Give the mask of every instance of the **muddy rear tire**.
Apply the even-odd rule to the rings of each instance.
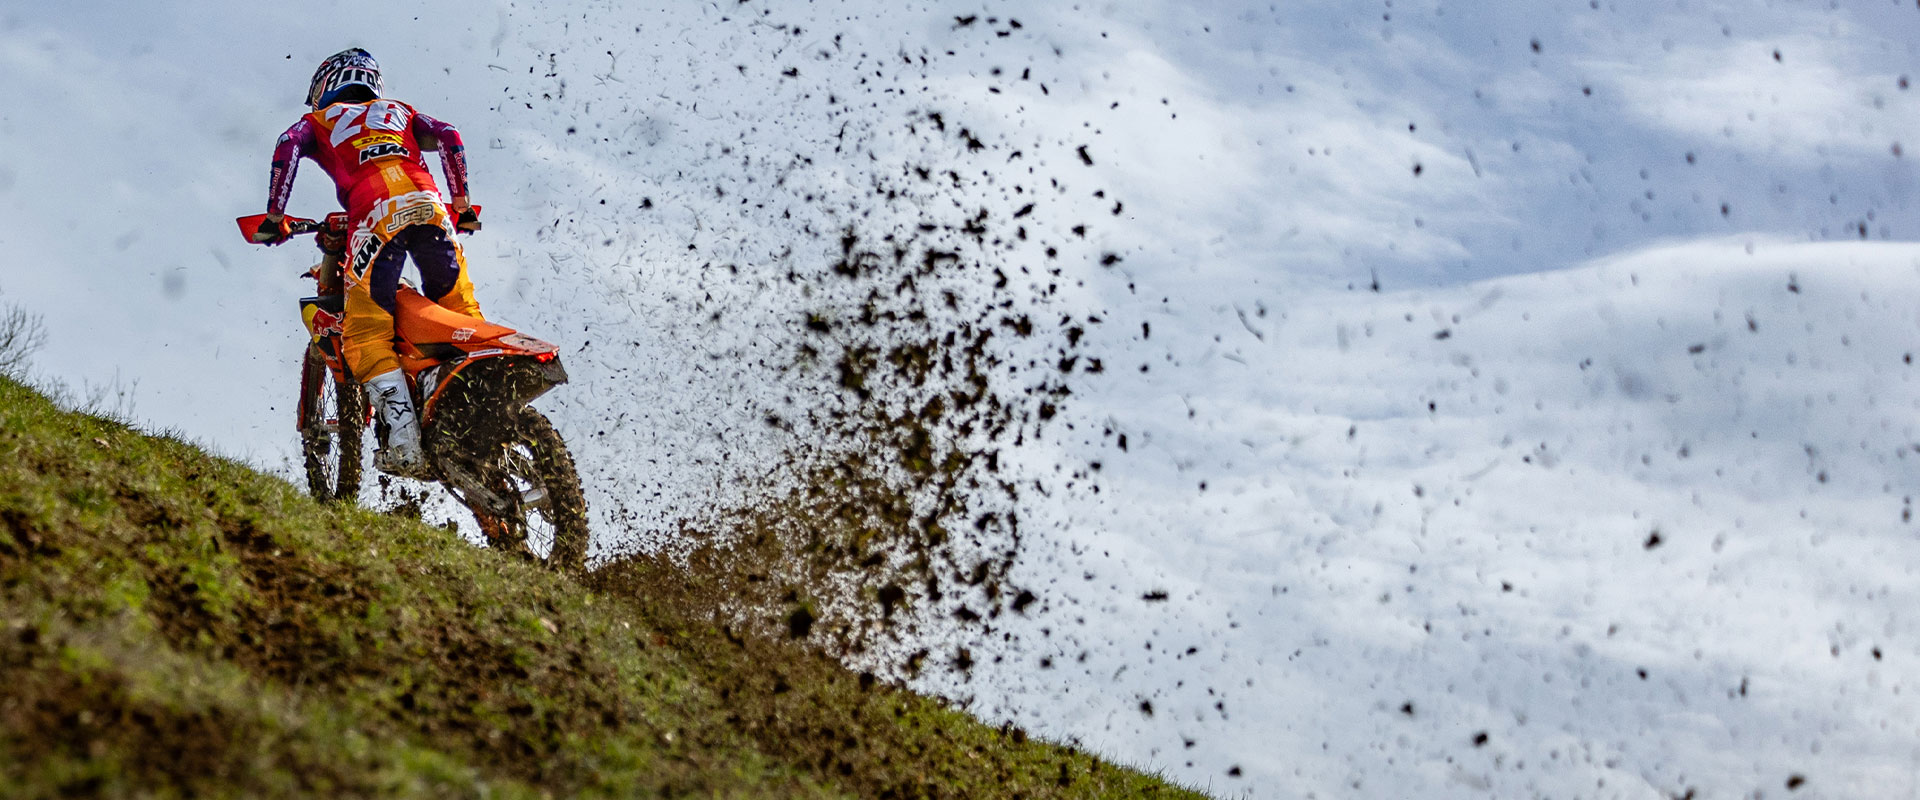
[[[511,435],[503,446],[504,454],[497,465],[506,483],[495,486],[495,492],[521,497],[531,493],[539,496],[532,501],[515,503],[520,519],[502,518],[489,513],[477,503],[468,504],[492,546],[531,558],[527,543],[528,533],[552,540],[546,563],[553,569],[576,574],[584,571],[589,534],[585,499],[574,463],[564,442],[543,414],[530,407],[523,407],[516,412]]]
[[[321,353],[309,345],[303,362],[300,430],[304,465],[310,494],[318,501],[344,500],[351,503],[357,499],[363,474],[362,451],[367,407],[364,391],[356,382],[335,380]]]

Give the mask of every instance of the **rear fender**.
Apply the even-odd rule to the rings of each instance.
[[[487,348],[468,354],[465,358],[429,369],[420,373],[419,390],[426,398],[422,413],[423,422],[440,436],[483,444],[494,438],[491,427],[513,419],[514,412],[568,379],[564,368],[553,352],[510,351],[497,348]]]

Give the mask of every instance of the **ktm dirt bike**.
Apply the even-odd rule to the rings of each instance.
[[[567,379],[557,347],[499,324],[444,309],[403,282],[397,292],[395,348],[421,420],[422,442],[431,474],[472,512],[491,547],[535,559],[528,538],[551,541],[547,564],[575,572],[583,567],[589,537],[584,496],[569,449],[544,415],[527,404]],[[380,444],[385,445],[386,428],[371,411],[365,391],[344,363],[344,297],[339,258],[331,254],[304,275],[315,281],[318,295],[300,299],[301,314],[311,336],[303,360],[298,419],[310,492],[318,499],[354,500],[359,490],[364,429],[372,421]],[[343,243],[350,227],[347,214],[335,212],[322,221],[288,217],[291,235],[317,234]],[[265,214],[238,218],[243,236],[252,244]]]

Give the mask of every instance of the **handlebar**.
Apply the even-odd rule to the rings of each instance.
[[[347,214],[343,212],[332,212],[322,221],[296,217],[286,217],[285,221],[289,224],[289,234],[294,236],[319,233],[324,230],[340,235],[348,233],[349,223]],[[265,213],[236,218],[236,221],[245,240],[253,244],[260,244],[264,241],[255,239],[255,235],[268,217]],[[476,204],[470,207],[474,214],[478,215],[482,207]],[[470,232],[462,229],[462,233]]]
[[[327,226],[324,223],[302,218],[293,218],[290,222],[291,233],[294,235],[302,235],[312,233],[316,233]]]
[[[294,217],[284,218],[289,226],[289,233],[294,236],[312,234],[331,228],[337,233],[344,233],[346,229],[346,214],[336,212],[323,221]],[[244,238],[250,243],[259,244],[264,241],[254,238],[268,215],[264,214],[237,217],[236,221]]]

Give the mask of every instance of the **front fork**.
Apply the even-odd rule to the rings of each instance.
[[[344,292],[343,277],[343,253],[323,252],[321,261],[313,267],[313,275],[316,281],[317,292],[323,295],[340,294]]]

